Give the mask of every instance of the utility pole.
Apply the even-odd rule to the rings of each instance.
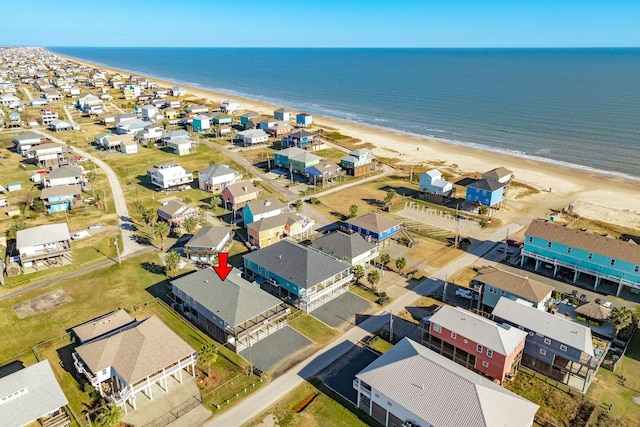
[[[389,342],[393,344],[393,315],[391,310],[390,309],[389,316],[390,314],[389,323],[389,332],[390,330],[389,337],[390,337]]]
[[[106,194],[106,190],[103,190],[103,200],[105,208],[105,212],[108,209],[107,206]]]
[[[456,233],[454,241],[454,249],[457,249],[459,244],[459,227],[458,208],[458,204],[456,204],[456,218],[455,216],[456,224]]]
[[[121,265],[121,257],[120,248],[119,248],[117,236],[115,237],[114,238],[114,244],[116,248],[117,252],[118,260],[118,264]]]

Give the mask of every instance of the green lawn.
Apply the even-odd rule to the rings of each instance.
[[[360,280],[363,286],[355,285],[350,286],[350,291],[355,294],[371,302],[375,302],[380,298],[369,288],[362,287],[364,286],[371,286],[366,283],[366,278],[363,278]]]
[[[303,314],[288,323],[290,326],[313,341],[318,344],[323,345],[333,340],[339,333],[338,331],[321,322],[311,315]]]
[[[393,344],[379,337],[368,347],[382,354],[386,352],[392,348]]]

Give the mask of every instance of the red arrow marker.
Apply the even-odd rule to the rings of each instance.
[[[228,253],[220,252],[222,253],[218,253],[218,266],[214,266],[213,268],[220,278],[224,281],[233,268],[227,265],[228,257]]]

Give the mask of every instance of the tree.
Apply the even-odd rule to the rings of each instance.
[[[358,210],[358,205],[354,204],[353,204],[349,206],[349,218],[352,218],[357,216]]]
[[[393,189],[389,189],[386,194],[384,201],[385,205],[390,205],[393,201],[395,197],[397,194],[395,190]]]
[[[391,260],[391,258],[389,254],[387,253],[383,253],[380,257],[380,262],[384,265],[382,266],[386,269],[387,266]]]
[[[161,250],[164,250],[164,246],[165,240],[169,234],[170,230],[169,224],[163,221],[157,223],[154,230],[155,234],[156,235],[161,239],[161,243],[162,245]]]
[[[374,285],[377,284],[380,278],[380,274],[378,270],[375,269],[370,271],[367,275],[367,281],[371,286],[372,289],[374,289]]]
[[[36,212],[37,213],[42,213],[46,211],[45,204],[44,206],[44,201],[41,199],[34,199],[31,205],[32,210]]]
[[[182,224],[182,228],[184,229],[186,233],[191,234],[193,233],[199,224],[198,218],[194,216],[190,216],[186,218],[185,218]]]
[[[95,421],[98,426],[103,427],[114,427],[118,425],[121,421],[124,415],[124,411],[119,407],[115,405],[109,405],[100,410],[97,415]]]
[[[142,214],[142,218],[149,228],[150,229],[154,228],[157,222],[157,211],[154,209],[150,207],[151,208],[143,208]]]
[[[209,343],[204,343],[201,348],[198,357],[199,361],[208,368],[210,368],[211,364],[217,360],[218,354],[214,346]]]
[[[27,226],[25,222],[21,220],[17,220],[14,224],[11,225],[7,232],[7,235],[8,239],[15,239],[18,231],[23,230],[27,228]]]
[[[220,206],[221,202],[221,198],[219,196],[215,196],[210,199],[210,204],[212,208],[213,209],[214,209],[219,206]]]
[[[626,307],[616,307],[611,310],[609,317],[615,327],[615,333],[616,337],[620,331],[633,322],[634,318],[634,314],[632,310]]]
[[[400,257],[396,259],[395,264],[399,274],[406,266],[407,262],[405,258],[404,257]]]
[[[364,277],[365,274],[364,269],[362,265],[357,265],[353,268],[353,272],[354,278],[356,283],[358,283],[361,278]]]
[[[169,276],[175,277],[178,271],[180,264],[181,260],[181,256],[178,252],[170,251],[165,258],[165,269]]]
[[[484,216],[489,212],[489,208],[487,206],[481,205],[479,209],[479,214],[483,216]]]
[[[296,210],[300,210],[301,206],[302,208],[303,203],[301,199],[299,199],[294,202],[294,207],[295,205]]]

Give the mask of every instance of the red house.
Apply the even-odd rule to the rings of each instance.
[[[521,330],[506,324],[499,324],[483,317],[457,307],[443,306],[429,319],[424,321],[423,338],[423,345],[468,368],[492,379],[502,381],[507,377],[515,374],[520,363],[527,333]]]

